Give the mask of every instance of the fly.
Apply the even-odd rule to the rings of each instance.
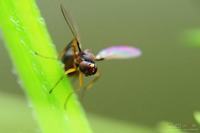
[[[60,57],[60,59],[64,65],[64,67],[65,75],[61,77],[51,89],[49,92],[51,94],[56,87],[59,83],[66,75],[69,76],[78,76],[79,78],[79,85],[81,89],[83,86],[83,90],[88,90],[92,87],[94,82],[100,77],[100,74],[98,68],[96,64],[97,61],[100,61],[112,59],[126,59],[140,57],[141,53],[140,49],[134,47],[122,45],[118,46],[113,46],[106,48],[102,50],[96,55],[92,53],[89,49],[83,50],[82,50],[81,46],[80,37],[76,28],[72,20],[70,15],[67,11],[63,6],[62,3],[60,6],[62,14],[73,36],[73,38],[63,50],[60,54],[59,59]],[[94,77],[84,88],[83,85],[83,78],[84,76],[88,77],[89,76],[94,76]],[[68,96],[66,100],[67,101],[70,96]],[[38,53],[35,54],[39,55]]]

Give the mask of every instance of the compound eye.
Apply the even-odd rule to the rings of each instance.
[[[96,68],[95,64],[91,63],[90,65],[89,63],[90,69],[91,70],[89,70],[91,74],[95,74],[97,70],[97,66]]]
[[[79,66],[79,67],[82,73],[83,72],[86,76],[90,75],[94,75],[97,71],[97,68],[95,64],[90,62],[82,61]]]
[[[91,63],[88,65],[92,68],[94,68],[96,66],[92,63]]]

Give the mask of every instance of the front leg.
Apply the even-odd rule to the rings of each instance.
[[[98,72],[93,76],[95,77],[91,80],[90,80],[88,84],[81,89],[80,98],[82,101],[85,94],[85,91],[87,91],[91,89],[96,81],[100,78],[100,73]]]
[[[60,77],[60,78],[51,89],[49,92],[50,95],[56,87],[60,82],[61,81],[63,80],[65,76],[69,74],[77,71],[77,68],[72,68],[68,69],[67,71],[65,71],[64,75]]]
[[[95,82],[100,78],[100,72],[97,72],[94,76],[94,78],[90,81],[89,82],[83,89],[86,90],[90,90]]]

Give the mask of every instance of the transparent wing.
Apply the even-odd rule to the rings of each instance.
[[[60,7],[63,15],[66,22],[69,27],[69,28],[72,33],[75,39],[76,38],[78,42],[78,43],[79,46],[77,47],[81,48],[80,43],[80,38],[79,33],[76,27],[75,28],[75,24],[69,12],[69,11],[66,10],[62,4],[61,3]]]
[[[125,46],[121,45],[122,46],[115,46],[109,47],[100,51],[96,56],[96,60],[111,59],[120,59],[135,58],[140,56],[141,54],[141,53],[140,49],[129,46]]]

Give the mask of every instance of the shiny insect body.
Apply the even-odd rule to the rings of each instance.
[[[62,63],[63,61],[65,71],[67,71],[73,68],[74,68],[75,71],[69,73],[69,76],[75,74],[80,71],[82,73],[86,76],[94,75],[97,71],[97,68],[95,62],[95,55],[88,50],[86,50],[82,51],[79,47],[78,43],[76,39],[73,39],[67,46],[64,50],[62,55],[61,58]],[[77,51],[77,46],[78,48],[78,50]]]
[[[79,86],[86,90],[90,89],[95,81],[99,78],[100,75],[95,62],[98,61],[106,60],[111,59],[125,59],[137,57],[141,55],[141,51],[137,48],[136,48],[129,46],[119,45],[121,46],[114,46],[104,49],[101,51],[96,55],[93,54],[90,50],[86,49],[87,50],[82,50],[81,46],[80,37],[74,24],[72,21],[71,17],[67,10],[61,5],[60,6],[61,10],[67,24],[70,30],[73,35],[73,39],[72,40],[63,50],[60,55],[61,60],[64,65],[65,75],[72,76],[78,76],[79,78]],[[94,77],[87,85],[83,87],[83,76],[91,76],[94,75]],[[61,78],[49,92],[50,94],[55,89],[57,85],[63,78],[62,76]]]

